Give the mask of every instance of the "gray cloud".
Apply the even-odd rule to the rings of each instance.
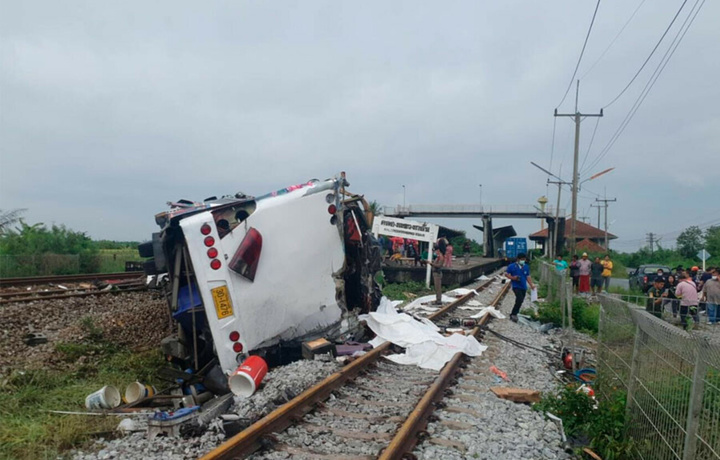
[[[408,203],[476,203],[481,182],[486,204],[531,204],[546,191],[544,175],[529,164],[531,160],[549,166],[553,110],[568,84],[595,2],[392,2],[204,2],[119,2],[4,2],[0,20],[0,208],[28,207],[28,220],[62,223],[98,238],[143,239],[154,229],[153,216],[167,201],[183,197],[195,199],[239,191],[258,194],[346,169],[354,189],[389,206],[402,203],[402,184],[406,184]],[[720,121],[714,102],[719,99],[720,62],[717,55],[719,5],[709,1],[645,102],[617,144],[590,173],[614,166],[618,170],[586,185],[578,207],[596,220],[594,209],[586,211],[596,193],[619,197],[610,209],[611,231],[622,237],[617,246],[631,249],[647,230],[663,234],[718,216]],[[608,53],[581,83],[580,110],[593,113],[614,97],[635,72],[673,15],[679,2],[664,0],[645,5]],[[602,2],[580,75],[597,59],[637,4]],[[622,99],[606,110],[587,160],[592,162],[632,104],[650,75],[644,73]],[[570,178],[573,128],[568,119],[558,119],[552,169]],[[583,157],[596,121],[583,122],[581,141]],[[448,225],[462,228],[479,237],[469,221],[447,221]],[[539,223],[513,222],[524,234],[539,228]],[[572,111],[574,101],[569,96],[560,111]]]

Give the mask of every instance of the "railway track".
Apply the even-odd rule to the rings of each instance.
[[[17,302],[29,302],[39,300],[48,300],[72,297],[82,297],[112,293],[145,290],[144,274],[136,272],[122,272],[120,273],[72,275],[15,278],[8,278],[0,280],[0,287],[4,289],[0,294],[0,305]],[[51,286],[51,289],[32,289],[41,285]],[[27,290],[17,290],[21,287]],[[98,285],[102,286],[104,284],[103,288],[98,288]],[[67,284],[68,286],[58,287]]]
[[[89,274],[67,275],[28,277],[24,277],[4,278],[0,279],[0,287],[23,286],[43,284],[76,283],[92,282],[108,280],[116,280],[139,279],[144,278],[144,272],[118,272],[114,273],[101,273]]]
[[[302,458],[344,460],[387,459],[399,459],[411,454],[435,407],[443,399],[446,388],[453,384],[464,358],[463,353],[456,353],[439,373],[413,366],[402,366],[381,358],[394,346],[386,342],[317,384],[261,419],[204,456],[203,460],[249,458]],[[428,316],[431,322],[453,324],[451,320],[468,316],[466,312],[458,312],[458,308],[476,296],[471,292]],[[482,327],[489,321],[490,315],[485,315],[469,333],[479,339]],[[509,288],[509,283],[503,285],[489,305],[499,305]],[[480,291],[488,289],[493,283],[492,278],[475,290]],[[342,452],[331,452],[333,446]]]

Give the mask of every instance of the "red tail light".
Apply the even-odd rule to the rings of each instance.
[[[211,233],[211,229],[210,225],[206,224],[203,224],[200,229],[201,233],[204,235],[208,235]]]
[[[208,247],[212,247],[214,245],[215,241],[215,239],[211,236],[207,236],[204,240],[204,244]]]
[[[336,206],[333,204],[331,204],[328,208],[328,213],[331,214],[335,214],[337,210]]]
[[[243,350],[243,346],[241,343],[237,342],[233,344],[233,348],[234,352],[238,353],[242,351]]]
[[[254,281],[262,249],[262,236],[257,230],[251,227],[248,231],[231,261],[228,267],[232,270],[251,281]]]
[[[207,254],[209,258],[213,259],[217,257],[218,255],[219,254],[217,249],[213,247],[209,249],[208,248]]]
[[[240,336],[239,332],[235,331],[232,331],[229,335],[229,337],[230,341],[235,342],[236,342],[239,340]]]
[[[221,263],[220,260],[216,259],[213,259],[210,264],[210,265],[212,269],[217,270],[221,267]]]

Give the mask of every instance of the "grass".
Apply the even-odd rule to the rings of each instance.
[[[402,283],[389,283],[383,286],[382,292],[384,296],[391,300],[412,300],[418,297],[434,294],[434,288],[427,288],[424,283],[413,281]],[[451,286],[443,286],[443,292],[445,292],[456,289],[460,286],[456,284]]]
[[[85,412],[84,401],[86,396],[106,385],[115,385],[122,393],[126,385],[134,381],[157,385],[161,384],[155,375],[158,368],[164,365],[164,360],[159,350],[136,352],[103,341],[101,336],[93,336],[93,325],[87,320],[82,320],[82,328],[89,332],[87,341],[79,343],[60,343],[55,346],[59,356],[68,364],[64,370],[15,370],[0,382],[0,459],[25,459],[56,458],[69,449],[79,447],[98,435],[108,437],[122,419],[114,416],[59,415],[46,412],[50,410],[76,411]]]
[[[100,266],[99,271],[101,273],[106,273],[125,272],[125,263],[128,261],[135,261],[133,262],[143,261],[144,259],[140,257],[136,248],[126,248],[124,249],[104,249],[99,251]]]

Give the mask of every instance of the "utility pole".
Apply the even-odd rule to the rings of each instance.
[[[579,80],[577,80],[576,93],[575,114],[559,114],[555,108],[554,117],[574,117],[575,126],[574,160],[573,165],[572,190],[572,206],[571,239],[571,253],[574,254],[576,246],[576,230],[577,212],[578,176],[579,148],[580,126],[583,117],[603,117],[603,109],[600,109],[600,114],[583,114],[578,111]]]
[[[597,226],[598,230],[600,228],[601,222],[601,212],[600,210],[603,206],[600,205],[590,204],[590,207],[594,207],[598,209]]]
[[[654,253],[654,247],[656,240],[656,235],[651,232],[646,235],[646,241],[648,242],[650,249],[651,253],[651,257]]]
[[[604,226],[605,236],[605,249],[609,251],[608,228],[608,210],[609,202],[616,202],[617,200],[616,198],[610,199],[598,199],[596,198],[595,202],[602,202],[604,205],[597,205],[598,209],[598,221],[599,219],[600,206],[605,208],[605,222]]]
[[[555,210],[554,231],[553,240],[550,247],[549,255],[551,259],[556,256],[555,252],[558,244],[559,232],[559,224],[558,226],[559,218],[560,202],[562,185],[568,185],[571,183],[564,181],[560,180],[556,181],[552,181],[548,180],[547,184],[557,184],[558,188],[557,205]],[[548,240],[549,243],[549,237]]]

